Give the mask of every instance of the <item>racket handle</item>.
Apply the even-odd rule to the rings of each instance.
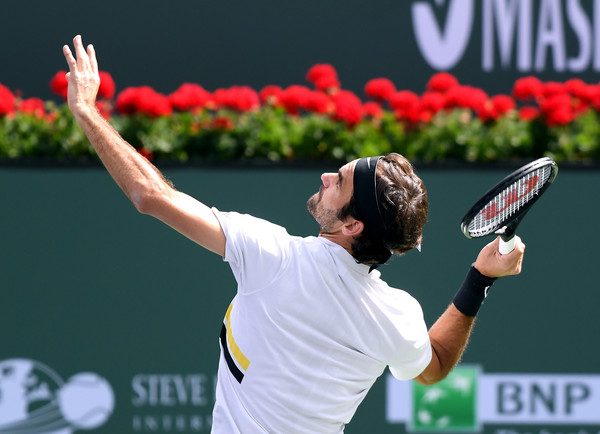
[[[515,247],[516,239],[514,235],[507,239],[504,239],[504,237],[500,237],[499,244],[499,252],[504,255],[509,253],[513,251]]]

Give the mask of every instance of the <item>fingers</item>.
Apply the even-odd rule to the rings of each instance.
[[[517,235],[514,249],[507,254],[503,255],[497,252],[499,262],[503,264],[504,270],[505,275],[515,275],[520,273],[522,268],[523,256],[524,258],[525,245]]]
[[[514,250],[508,255],[512,255],[506,259],[510,259],[513,266],[510,274],[520,274],[522,267],[525,249],[525,245],[519,237],[515,237],[517,238]]]
[[[95,52],[95,50],[92,44],[89,44],[87,48],[87,53],[89,58],[93,73],[98,73],[98,64]]]
[[[98,63],[93,45],[88,45],[87,50],[84,48],[81,36],[77,35],[73,40],[73,42],[75,53],[75,57],[68,45],[63,46],[63,53],[66,59],[71,72],[77,71],[83,71],[89,68],[94,73],[98,73]]]
[[[81,36],[77,35],[74,39],[73,42],[77,58],[77,65],[80,71],[84,70],[84,69],[89,63],[89,58],[85,49],[84,48]]]
[[[73,52],[68,45],[63,46],[63,53],[67,62],[69,67],[69,72],[65,75],[69,83],[68,102],[71,110],[87,110],[91,107],[94,107],[100,82],[98,70],[98,64],[94,47],[90,44],[86,49],[83,44],[81,36],[77,35],[73,40]]]
[[[525,244],[517,236],[514,250],[509,253],[504,255],[500,253],[498,249],[499,243],[499,237],[484,247],[478,256],[475,264],[476,268],[483,274],[489,277],[498,277],[518,274],[521,272],[525,247]]]
[[[67,63],[71,72],[75,70],[76,70],[77,64],[75,59],[68,45],[64,45],[63,48],[63,53],[67,62]]]

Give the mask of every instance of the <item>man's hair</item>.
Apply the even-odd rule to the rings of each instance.
[[[428,202],[426,190],[422,181],[416,174],[411,163],[404,157],[396,153],[391,153],[379,159],[376,171],[376,187],[378,204],[384,225],[384,239],[371,239],[364,231],[354,241],[352,245],[353,257],[359,262],[367,264],[384,263],[389,257],[391,252],[401,255],[413,248],[419,246],[422,241],[422,231],[427,220]],[[354,197],[339,211],[338,217],[342,220],[349,216],[364,222],[357,209]]]

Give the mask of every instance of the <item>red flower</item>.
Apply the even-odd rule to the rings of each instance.
[[[430,122],[433,117],[433,113],[430,111],[421,109],[418,114],[418,121],[425,123],[426,123]]]
[[[317,78],[314,82],[315,88],[322,91],[327,91],[331,92],[333,90],[338,90],[340,87],[340,83],[337,77],[332,75],[324,75]]]
[[[15,97],[13,93],[6,87],[0,84],[0,115],[10,114],[15,111]]]
[[[221,129],[230,131],[234,129],[234,122],[230,119],[226,117],[218,117],[213,120],[211,127],[217,129]]]
[[[536,99],[542,95],[543,89],[543,85],[541,81],[537,78],[532,76],[527,76],[529,77],[524,77],[517,80],[516,81],[513,87],[512,93],[513,97],[519,100],[526,101],[532,99]]]
[[[582,79],[570,79],[565,83],[564,88],[569,94],[573,96],[572,105],[575,115],[578,116],[588,110],[590,106],[596,106],[597,102],[600,101],[600,94],[597,86],[587,85]]]
[[[576,117],[586,112],[590,107],[590,105],[584,101],[580,99],[575,99],[572,106],[574,113]]]
[[[40,119],[46,116],[44,102],[41,98],[30,98],[21,101],[18,106],[18,110],[24,113],[27,113],[35,116]]]
[[[116,110],[121,114],[134,114],[137,110],[137,101],[138,88],[132,87],[126,88],[118,94],[115,102]]]
[[[184,83],[174,92],[168,96],[169,101],[174,109],[182,111],[185,111],[203,108],[211,101],[211,94],[198,84],[190,83]]]
[[[471,109],[477,112],[484,110],[488,97],[486,93],[481,89],[469,86],[459,86],[449,90],[446,96],[446,108],[466,108]]]
[[[516,109],[516,104],[514,100],[510,96],[506,95],[497,95],[493,97],[492,96],[491,101],[495,111],[500,115],[503,115],[512,110]]]
[[[600,103],[600,86],[596,85],[586,85],[577,95],[582,101],[590,105],[597,107]]]
[[[571,96],[565,93],[558,93],[544,99],[540,105],[540,111],[544,116],[548,126],[553,126],[564,125],[572,122],[575,118]]]
[[[310,111],[322,114],[329,113],[334,110],[334,104],[330,96],[323,92],[319,91],[312,91],[308,96],[306,104],[306,109]]]
[[[66,71],[58,71],[53,77],[50,82],[50,87],[52,92],[62,97],[66,102],[68,91],[68,82],[66,78]]]
[[[260,105],[260,100],[258,95],[252,88],[245,86],[232,86],[231,88],[225,89],[218,89],[214,92],[213,97],[217,107],[227,108],[242,111],[249,111],[258,108]]]
[[[103,71],[99,71],[100,84],[98,91],[98,97],[102,99],[112,100],[115,94],[116,90],[115,83],[111,75],[107,72]]]
[[[172,114],[172,109],[171,104],[166,96],[155,91],[149,87],[141,87],[142,90],[139,101],[139,110],[143,113],[148,115],[151,117],[157,117]]]
[[[542,96],[547,97],[548,97],[559,94],[563,94],[567,92],[566,88],[564,84],[559,82],[550,81],[543,84],[542,91]]]
[[[565,83],[564,88],[567,92],[575,98],[574,104],[576,113],[581,113],[587,110],[590,106],[598,108],[600,101],[600,87],[596,85],[588,85],[580,79],[570,79]]]
[[[546,114],[546,122],[548,126],[556,126],[565,125],[571,123],[575,118],[575,114],[570,106],[563,106],[558,107],[554,110]]]
[[[443,93],[437,92],[425,92],[421,97],[420,103],[419,116],[419,120],[426,123],[431,121],[434,115],[444,108],[446,103],[446,98]]]
[[[119,113],[124,114],[141,113],[153,117],[168,115],[172,113],[172,108],[168,98],[164,95],[160,94],[150,87],[146,86],[140,87],[131,87],[124,90],[117,96],[116,103],[116,108]]]
[[[477,114],[483,122],[484,121],[496,120],[500,117],[504,115],[508,112],[516,108],[516,104],[514,100],[510,97],[506,95],[496,95],[484,103],[482,107],[477,110]]]
[[[306,78],[310,83],[316,84],[320,80],[331,80],[329,81],[337,80],[337,72],[333,66],[329,64],[316,64],[311,67],[307,73]]]
[[[421,105],[423,110],[426,110],[434,114],[441,110],[445,107],[446,103],[446,97],[442,93],[438,92],[425,92],[421,97]]]
[[[358,97],[353,92],[345,90],[342,90],[332,97],[335,105],[334,119],[346,122],[350,125],[353,125],[359,122],[363,117],[362,103]]]
[[[308,101],[310,96],[311,90],[304,86],[296,85],[292,85],[285,89],[282,93],[280,99],[280,103],[286,110],[290,114],[298,114],[300,109],[306,109]]]
[[[525,106],[519,109],[519,119],[520,119],[524,121],[531,121],[537,118],[538,118],[540,113],[538,108],[531,106]]]
[[[375,99],[381,102],[389,100],[396,92],[396,87],[389,79],[385,78],[376,78],[367,82],[365,86],[364,91],[367,97]]]
[[[280,86],[272,85],[266,85],[259,93],[259,97],[262,104],[273,105],[278,105],[280,102],[281,95],[283,91]]]
[[[398,109],[394,111],[395,115],[398,120],[405,120],[411,123],[416,123],[422,120],[429,121],[431,117],[426,111],[422,111],[420,107],[418,106],[413,108],[405,109]]]
[[[377,103],[375,102],[366,102],[363,106],[363,113],[373,118],[380,119],[383,115],[383,110],[381,106]]]
[[[235,109],[239,111],[245,112],[257,109],[260,107],[260,101],[259,96],[257,92],[251,88],[247,86],[235,86],[230,89],[232,93],[232,103],[231,108]]]
[[[459,86],[459,82],[454,76],[449,73],[445,72],[439,72],[432,76],[428,82],[426,86],[428,91],[432,91],[444,93],[450,90]]]
[[[556,94],[544,99],[540,104],[540,110],[543,114],[547,115],[554,111],[563,109],[567,108],[571,109],[572,105],[571,97],[565,93],[559,93],[561,94]]]
[[[420,100],[417,94],[411,91],[406,90],[402,90],[393,94],[389,99],[389,103],[391,108],[395,110],[404,110],[416,108],[420,105]]]
[[[214,91],[212,96],[214,103],[216,107],[214,108],[220,108],[229,107],[231,100],[231,95],[228,89],[223,88],[219,88]]]
[[[580,95],[584,94],[586,89],[587,85],[583,80],[579,79],[571,79],[566,81],[564,85],[564,89],[573,96],[580,97]]]
[[[391,96],[389,100],[390,107],[394,110],[397,119],[402,120],[407,120],[414,123],[420,121],[421,109],[421,102],[417,94],[411,91],[405,90],[398,92]]]

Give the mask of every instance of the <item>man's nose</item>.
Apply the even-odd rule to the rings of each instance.
[[[327,188],[331,184],[332,176],[334,176],[334,174],[332,173],[324,173],[321,175],[321,179],[324,187]]]

